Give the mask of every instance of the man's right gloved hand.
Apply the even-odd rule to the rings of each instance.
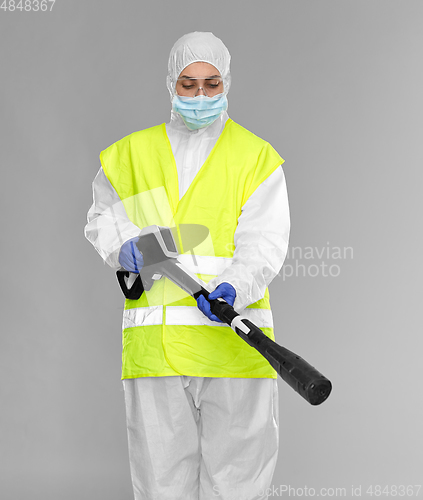
[[[136,244],[139,240],[139,237],[135,237],[125,242],[122,246],[120,250],[119,257],[119,262],[127,271],[138,274],[142,267],[144,263],[142,254],[139,250]]]

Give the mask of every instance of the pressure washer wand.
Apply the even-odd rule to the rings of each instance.
[[[130,275],[125,271],[117,271],[118,279],[126,298],[139,298],[144,290],[149,290],[154,283],[154,276],[158,277],[165,276],[190,295],[196,299],[202,294],[210,303],[211,312],[228,325],[246,342],[260,353],[265,358],[281,377],[291,387],[312,405],[319,405],[328,398],[332,387],[331,382],[312,366],[298,355],[279,345],[266,336],[263,331],[246,318],[236,312],[233,307],[221,298],[209,300],[209,292],[205,287],[205,283],[184,267],[178,259],[178,253],[170,229],[158,226],[149,226],[141,232],[137,246],[143,255],[144,265],[140,272],[140,283],[134,285],[138,289],[139,297],[130,296],[133,290],[127,288],[125,284],[124,275]]]
[[[266,336],[263,331],[246,318],[237,313],[232,306],[222,299],[220,298],[213,300],[209,300],[212,313],[216,315],[220,320],[226,323],[246,342],[253,347],[265,358],[281,377],[283,380],[312,405],[317,405],[326,400],[331,391],[331,382],[305,360],[299,356],[285,348],[279,345]],[[208,291],[203,289],[193,295],[196,300],[201,293],[208,300]]]

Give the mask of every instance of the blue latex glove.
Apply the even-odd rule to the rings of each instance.
[[[119,257],[119,263],[128,271],[138,274],[142,267],[144,263],[142,254],[139,250],[136,244],[139,240],[139,237],[135,237],[125,242],[122,246],[120,250]]]
[[[228,283],[224,282],[219,285],[213,292],[209,294],[209,299],[212,300],[216,299],[220,297],[224,299],[228,303],[233,306],[235,299],[236,295],[236,291],[234,287]],[[218,317],[211,313],[210,304],[208,300],[202,295],[200,295],[197,300],[198,307],[210,320],[223,323]]]

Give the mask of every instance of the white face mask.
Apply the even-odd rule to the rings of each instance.
[[[180,114],[183,119],[185,124],[189,130],[196,130],[207,126],[214,122],[228,106],[228,102],[226,97],[226,93],[222,93],[212,97],[209,97],[202,95],[195,97],[190,97],[175,95],[172,101],[172,106],[174,111]]]

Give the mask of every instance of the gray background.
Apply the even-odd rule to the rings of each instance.
[[[273,145],[284,158],[292,218],[291,248],[353,248],[353,258],[300,258],[290,255],[285,266],[305,265],[305,271],[275,278],[270,289],[278,342],[306,358],[334,382],[333,394],[322,406],[312,407],[280,381],[280,452],[273,485],[320,489],[342,487],[362,486],[362,497],[368,485],[422,485],[423,433],[421,292],[422,273],[421,196],[422,175],[423,3],[419,0],[304,0],[205,2],[57,0],[52,12],[0,12],[1,123],[1,326],[0,499],[132,499],[127,449],[123,393],[120,378],[122,297],[113,274],[82,235],[91,200],[91,183],[99,167],[99,151],[133,131],[168,121],[171,107],[165,83],[169,50],[179,37],[190,31],[211,31],[223,40],[231,52],[233,85],[229,94],[229,116]],[[339,266],[339,276],[314,275],[321,264]]]

